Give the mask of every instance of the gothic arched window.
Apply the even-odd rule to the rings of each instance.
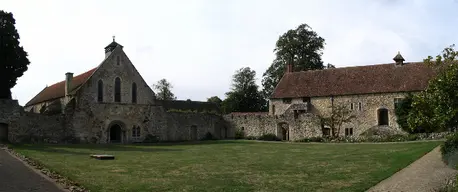
[[[132,84],[132,103],[137,103],[137,86],[135,82],[133,83]]]
[[[104,81],[100,80],[98,82],[98,86],[97,101],[99,102],[103,102],[103,82]]]
[[[117,102],[121,102],[121,79],[118,77],[116,77],[115,82],[114,98],[114,101]]]

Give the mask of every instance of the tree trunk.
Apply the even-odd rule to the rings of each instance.
[[[7,99],[11,100],[12,99],[11,95],[11,91],[10,89],[6,87],[4,88],[5,87],[0,87],[0,99]]]

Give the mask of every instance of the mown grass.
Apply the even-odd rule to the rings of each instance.
[[[137,145],[25,145],[13,146],[14,150],[79,183],[92,191],[210,191],[364,191],[403,168],[430,151],[441,143],[437,142],[393,143],[375,144],[320,144],[282,143],[247,141],[213,141],[191,144]],[[89,154],[112,154],[116,156],[116,160],[110,160],[102,161],[89,158]]]

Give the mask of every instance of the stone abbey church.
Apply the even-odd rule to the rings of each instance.
[[[288,65],[284,74],[274,91],[269,101],[269,112],[235,113],[222,115],[217,105],[206,102],[184,101],[164,101],[156,100],[155,94],[141,76],[124,51],[122,46],[113,40],[105,49],[105,56],[102,62],[94,68],[76,76],[71,73],[65,74],[65,80],[44,88],[23,107],[13,100],[0,100],[0,140],[8,140],[12,142],[53,142],[126,143],[143,142],[149,139],[168,141],[199,140],[210,134],[219,139],[233,138],[238,130],[246,136],[258,136],[269,133],[275,134],[283,140],[295,140],[307,137],[326,135],[330,132],[329,128],[320,126],[318,115],[330,114],[330,106],[339,104],[348,107],[357,118],[343,125],[340,135],[359,135],[369,130],[378,130],[393,133],[401,133],[394,112],[396,104],[408,93],[416,93],[425,89],[430,79],[436,75],[435,71],[421,62],[407,63],[399,53],[394,58],[395,63],[295,72],[292,65]]]

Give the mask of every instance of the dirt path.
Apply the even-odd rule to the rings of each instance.
[[[368,192],[433,192],[444,187],[447,181],[454,178],[458,172],[458,171],[453,169],[449,167],[443,162],[441,158],[440,147],[438,147],[433,150],[407,167],[396,173],[390,177],[384,180],[368,190]]]
[[[35,171],[26,165],[20,160],[7,152],[0,147],[0,192],[61,192],[65,191],[54,183],[39,173]]]

